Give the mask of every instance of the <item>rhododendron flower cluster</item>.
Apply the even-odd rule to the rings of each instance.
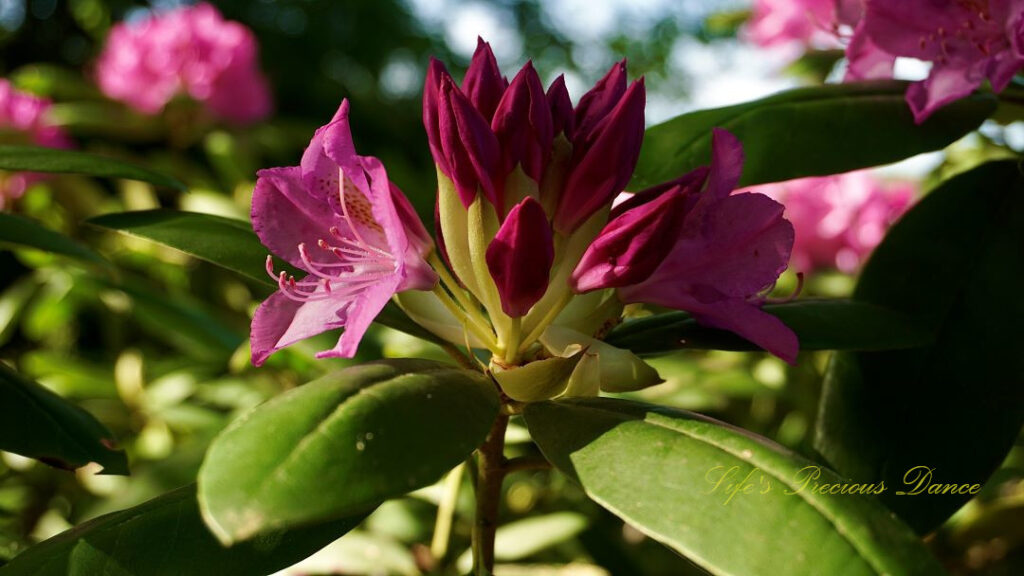
[[[994,91],[999,92],[1006,88],[1014,75],[1024,67],[1024,0],[904,0],[897,2],[886,0],[865,0],[863,14],[847,50],[849,65],[846,79],[854,80],[892,77],[896,57],[909,57],[931,62],[933,66],[927,79],[910,85],[906,97],[917,121],[921,122],[943,105],[966,96],[987,80]]]
[[[746,190],[763,193],[785,205],[785,216],[795,227],[795,238],[790,265],[795,271],[808,272],[818,269],[837,269],[845,273],[853,273],[857,271],[874,248],[880,243],[888,229],[913,203],[916,193],[914,184],[900,182],[882,183],[867,170],[839,175],[798,179],[792,181],[755,186]]]
[[[62,129],[54,124],[49,114],[51,104],[49,100],[15,89],[6,79],[0,79],[0,131],[4,132],[1,139],[4,144],[24,144],[56,148],[70,148],[70,141]],[[31,184],[45,177],[41,174],[20,172],[21,173],[0,173],[0,210],[5,209],[13,199],[19,198]]]
[[[124,102],[144,114],[156,114],[176,96],[184,94],[201,103],[216,117],[235,123],[249,123],[266,117],[271,111],[271,96],[267,82],[259,68],[257,41],[251,30],[237,22],[224,20],[216,8],[208,4],[198,4],[151,15],[140,21],[116,24],[112,29],[103,50],[96,63],[96,78],[101,89],[109,97]]]
[[[725,130],[715,130],[711,163],[668,183],[636,193],[630,200],[611,208],[633,175],[644,133],[645,89],[643,79],[628,83],[625,62],[617,63],[574,107],[561,76],[546,88],[529,62],[509,81],[501,74],[489,46],[481,40],[465,78],[458,84],[438,60],[430,61],[424,91],[423,120],[438,172],[436,246],[378,160],[356,155],[347,123],[347,105],[314,137],[299,166],[260,171],[253,204],[253,225],[267,247],[309,275],[299,279],[272,270],[280,289],[257,310],[252,327],[253,360],[259,364],[273,351],[312,334],[345,326],[339,345],[323,356],[351,356],[368,324],[392,296],[411,318],[447,341],[491,351],[491,371],[509,398],[526,402],[562,395],[594,395],[599,388],[625,390],[657,383],[658,374],[631,353],[601,342],[600,337],[621,318],[624,303],[649,303],[689,311],[700,323],[734,332],[791,362],[799,347],[795,335],[775,317],[760,310],[763,295],[786,267],[794,237],[780,204],[760,193],[734,193],[744,161],[741,143]]]
[[[987,81],[995,92],[1001,92],[1024,66],[1024,0],[759,0],[755,5],[748,29],[749,38],[761,45],[798,44],[817,48],[839,46],[839,40],[845,40],[848,64],[846,81],[893,78],[895,59],[907,57],[932,63],[928,78],[910,85],[906,98],[917,122],[922,122],[942,106],[966,96]]]

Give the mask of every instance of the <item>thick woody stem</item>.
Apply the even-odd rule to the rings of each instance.
[[[491,576],[494,566],[494,546],[501,496],[502,483],[506,472],[504,453],[504,440],[509,417],[503,410],[497,417],[485,442],[478,450],[477,464],[478,468],[476,498],[476,515],[472,538],[473,542],[474,572],[475,576]]]

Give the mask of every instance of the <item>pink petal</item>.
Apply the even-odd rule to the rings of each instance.
[[[794,238],[793,226],[782,217],[784,206],[762,194],[740,193],[710,204],[699,205],[687,218],[685,235],[678,239],[663,264],[646,282],[634,289],[643,290],[645,285],[656,286],[682,282],[715,286],[719,291],[736,297],[749,298],[771,286],[786,267]]]
[[[252,320],[250,337],[252,361],[254,365],[259,366],[274,352],[289,345],[332,329],[341,328],[344,323],[337,313],[344,308],[345,303],[332,300],[319,300],[302,303],[290,299],[278,291],[266,299],[257,309]]]
[[[311,198],[302,180],[299,167],[283,167],[259,170],[252,202],[251,217],[254,230],[263,244],[275,254],[297,267],[303,267],[297,246],[303,242],[312,249],[318,242],[336,222],[334,214],[325,201],[321,202]]]
[[[712,157],[707,186],[704,196],[709,199],[718,199],[728,196],[737,186],[741,176],[744,159],[744,154],[741,142],[731,133],[721,128],[712,128]]]
[[[916,123],[920,124],[939,108],[968,95],[981,84],[981,79],[973,80],[969,79],[965,70],[942,66],[934,66],[928,78],[923,81],[911,84],[906,93],[906,99],[911,108]]]
[[[739,299],[727,297],[717,293],[712,289],[696,291],[692,294],[682,294],[680,300],[675,300],[672,306],[689,311],[699,323],[712,327],[733,332],[791,364],[795,364],[799,346],[798,340],[794,332],[776,317],[761,310],[758,305]]]
[[[756,304],[757,294],[771,285],[785,267],[793,242],[793,228],[782,216],[782,206],[761,194],[744,193],[697,206],[684,223],[684,234],[678,238],[669,254],[654,273],[642,283],[619,288],[620,297],[626,302],[643,302],[685,310],[693,313],[699,322],[733,331],[785,359],[792,362],[796,351],[795,336],[777,320],[761,312]]]
[[[400,221],[409,239],[410,244],[417,254],[425,256],[433,249],[434,243],[423,223],[408,199],[395,183],[390,182],[391,198]]]
[[[393,191],[382,163],[375,157],[360,157],[362,168],[365,172],[368,188],[364,194],[370,202],[372,214],[376,224],[381,228],[387,243],[388,251],[395,259],[395,275],[398,279],[395,291],[413,289],[430,290],[437,281],[437,276],[423,258],[417,247],[410,243],[405,224],[399,214],[394,203]]]
[[[317,353],[316,358],[334,357],[350,358],[356,355],[359,343],[372,322],[385,306],[394,294],[398,292],[401,279],[398,275],[394,275],[360,292],[347,310],[347,317],[345,321],[345,330],[342,334],[337,344],[333,349]]]
[[[319,201],[327,201],[337,213],[341,213],[339,190],[341,190],[339,168],[358,190],[363,191],[368,187],[354,146],[349,123],[349,101],[344,99],[330,122],[317,130],[305,151],[301,160],[302,176],[308,190]]]
[[[895,56],[881,49],[875,45],[870,37],[863,29],[863,23],[857,29],[846,51],[846,56],[849,63],[844,81],[872,80],[892,78],[894,72]]]

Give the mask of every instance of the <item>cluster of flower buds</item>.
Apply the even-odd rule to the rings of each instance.
[[[0,130],[4,131],[3,143],[8,144],[25,144],[55,148],[68,148],[71,144],[69,139],[62,129],[54,123],[50,117],[51,101],[16,89],[6,79],[0,79]],[[45,178],[42,173],[0,173],[0,211],[8,206],[11,201],[20,197],[31,184]]]
[[[430,62],[424,93],[423,119],[437,169],[437,248],[376,159],[356,155],[348,129],[346,103],[332,123],[317,132],[300,166],[260,172],[252,213],[255,230],[270,249],[309,275],[299,280],[271,270],[280,288],[255,314],[252,333],[253,359],[260,363],[275,349],[330,328],[346,327],[338,346],[322,355],[351,356],[367,325],[393,295],[410,318],[449,342],[491,351],[490,370],[509,398],[522,401],[635,389],[660,381],[656,372],[631,353],[603,343],[600,338],[620,320],[625,303],[649,303],[688,311],[701,323],[734,332],[791,362],[799,347],[795,335],[775,317],[760,310],[763,295],[786,267],[793,241],[793,228],[782,216],[783,206],[760,193],[734,194],[743,162],[742,145],[729,133],[716,129],[710,165],[616,203],[634,173],[644,133],[644,80],[627,83],[625,62],[617,63],[574,107],[561,76],[545,90],[534,67],[528,62],[509,83],[501,74],[489,46],[481,40],[461,86],[436,59]]]
[[[250,123],[266,117],[272,109],[269,87],[259,68],[257,41],[252,31],[239,22],[225,21],[215,7],[202,3],[153,14],[139,21],[114,25],[96,64],[96,78],[101,89],[108,97],[124,102],[144,114],[156,114],[175,97],[183,93],[203,104],[214,116],[235,123]]]

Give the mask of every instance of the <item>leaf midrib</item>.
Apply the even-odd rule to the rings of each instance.
[[[755,462],[754,457],[748,460],[743,458],[741,453],[737,453],[721,444],[691,431],[677,429],[659,422],[634,417],[598,407],[576,404],[576,407],[596,412],[608,414],[625,422],[639,422],[652,425],[661,429],[681,434],[717,449],[745,464],[754,463],[759,468],[775,478],[791,490],[794,486],[776,471],[766,468],[763,463]],[[803,491],[797,491],[801,496],[801,500],[816,510],[827,521],[833,526],[834,532],[840,536],[859,557],[863,559],[876,574],[886,574],[884,567],[880,565],[860,547],[862,543],[852,539],[846,530],[841,530],[836,518],[826,509],[822,508],[819,504],[803,495]],[[651,532],[651,536],[660,539],[671,540],[661,534],[654,534],[652,530],[648,530],[641,524],[635,524],[637,528],[643,531]],[[584,487],[588,494],[610,508],[615,508],[595,495],[590,494],[590,490]],[[710,568],[716,568],[705,559],[694,555]],[[711,423],[699,418],[706,423]]]

